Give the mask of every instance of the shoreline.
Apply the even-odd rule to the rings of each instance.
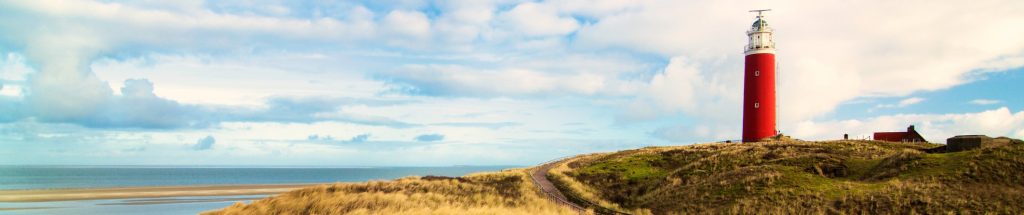
[[[242,185],[199,185],[177,186],[153,186],[131,187],[93,188],[68,188],[21,190],[0,190],[0,203],[33,202],[42,202],[84,200],[115,199],[148,198],[206,196],[264,195],[277,194],[304,187],[313,186],[318,184],[244,184]]]

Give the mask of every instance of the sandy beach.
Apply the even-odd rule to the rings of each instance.
[[[198,186],[171,186],[103,188],[62,189],[28,190],[0,190],[0,202],[36,202],[82,200],[110,199],[145,198],[168,197],[209,196],[264,195],[282,193],[290,190],[313,185],[315,184],[269,184],[265,185],[220,185]]]

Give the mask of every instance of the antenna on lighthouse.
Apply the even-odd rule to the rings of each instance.
[[[761,18],[763,17],[762,13],[764,12],[771,11],[771,9],[760,9],[756,10],[751,10],[748,12],[754,12],[758,13],[757,18]]]

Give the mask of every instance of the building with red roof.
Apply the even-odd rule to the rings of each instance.
[[[874,140],[882,141],[901,142],[927,142],[915,129],[914,125],[910,125],[905,132],[874,132]]]

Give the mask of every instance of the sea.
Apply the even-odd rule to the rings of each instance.
[[[496,171],[518,166],[455,166],[433,167],[318,167],[296,166],[254,167],[224,166],[0,166],[0,190],[28,190],[53,189],[165,186],[207,185],[284,184],[329,183],[338,182],[363,182],[373,180],[389,180],[413,175],[460,176],[475,172]],[[38,202],[0,202],[0,214],[178,214],[193,214],[225,207],[240,201],[248,203],[255,199],[263,198],[268,195],[242,195],[238,196],[213,196],[115,199]]]

